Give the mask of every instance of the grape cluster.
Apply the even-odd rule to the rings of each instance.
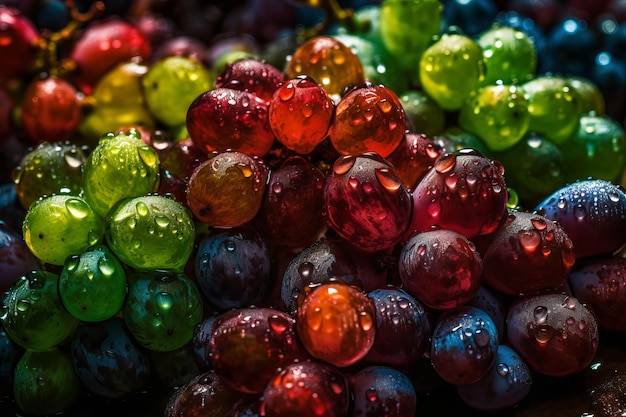
[[[210,14],[191,1],[181,15],[166,17],[175,7],[128,0],[115,3],[48,0],[0,7],[0,145],[7,156],[8,186],[0,189],[0,408],[30,416],[93,411],[100,404],[143,415],[188,416],[409,416],[453,412],[471,415],[517,410],[539,416],[533,406],[545,386],[588,376],[589,400],[575,412],[610,416],[626,412],[619,384],[625,377],[622,346],[616,346],[617,366],[601,373],[604,340],[624,336],[626,211],[623,109],[614,102],[626,89],[626,69],[608,63],[618,58],[626,19],[615,5],[593,6],[567,1],[567,15],[557,16],[549,1],[529,10],[527,1],[388,0],[361,2],[267,0],[212,5],[225,16],[203,35],[196,30]]]

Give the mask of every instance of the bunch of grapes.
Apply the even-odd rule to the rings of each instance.
[[[626,166],[623,105],[615,103],[626,90],[626,71],[619,55],[626,19],[613,2],[565,2],[562,16],[550,1],[530,9],[525,1],[386,0],[369,2],[305,1],[243,1],[209,6],[225,16],[207,26],[203,2],[186,2],[178,15],[172,3],[48,1],[0,7],[0,140],[9,184],[0,189],[0,410],[32,416],[94,413],[102,405],[127,414],[178,416],[410,416],[432,413],[540,415],[550,400],[545,387],[579,385],[564,411],[610,416],[626,412],[622,391],[626,293],[626,194],[621,185]]]

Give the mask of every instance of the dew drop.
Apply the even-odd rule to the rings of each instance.
[[[361,312],[359,318],[360,325],[363,330],[365,331],[369,331],[372,327],[374,323],[373,324],[373,319],[371,315],[366,312]]]
[[[548,313],[548,309],[544,306],[538,306],[534,309],[533,313],[535,321],[538,324],[544,324],[546,321]]]
[[[477,329],[474,334],[474,341],[478,347],[485,347],[489,345],[490,341],[490,336],[488,332],[484,330],[481,329]]]
[[[338,175],[342,175],[348,172],[352,168],[356,161],[356,157],[352,155],[346,155],[341,157],[336,160],[333,166],[333,172]]]
[[[234,251],[236,247],[235,243],[233,240],[229,239],[230,240],[226,240],[224,244],[227,251]]]
[[[554,334],[554,332],[553,328],[547,325],[540,325],[535,328],[535,339],[540,343],[546,343],[551,339]]]
[[[83,165],[84,160],[78,152],[74,149],[71,150],[69,150],[64,153],[64,159],[69,167],[76,169]]]
[[[388,113],[392,110],[393,106],[392,105],[388,100],[384,99],[382,99],[376,104],[383,113]]]
[[[83,219],[89,215],[90,209],[88,205],[83,201],[79,199],[75,198],[70,198],[65,201],[65,206],[68,211],[74,218],[79,219]]]
[[[372,402],[377,401],[378,399],[378,394],[377,390],[373,388],[368,388],[370,389],[366,390],[365,394],[367,401]]]
[[[142,201],[140,201],[136,203],[136,210],[139,215],[143,217],[147,216],[150,212],[148,207],[146,203]]]
[[[402,183],[400,179],[394,172],[387,168],[375,168],[375,174],[378,180],[382,186],[386,189],[390,191],[396,191],[401,187]]]
[[[529,252],[533,251],[537,249],[541,242],[541,237],[539,233],[535,230],[521,230],[517,233],[520,244],[525,251]]]
[[[322,313],[321,308],[317,307],[312,310],[308,310],[306,316],[306,322],[310,328],[314,331],[318,331],[322,324]]]
[[[500,376],[505,377],[509,374],[509,367],[504,363],[498,363],[496,366],[496,368],[497,372]]]
[[[537,217],[531,219],[531,223],[536,230],[542,231],[546,229],[547,225],[546,221],[543,218]]]
[[[113,275],[116,271],[116,263],[111,259],[107,257],[102,257],[98,259],[97,265],[100,272],[105,276],[109,277]]]
[[[298,268],[298,272],[303,280],[308,282],[311,278],[313,274],[314,270],[314,265],[310,262],[306,261],[302,263],[301,263],[299,267]]]
[[[168,227],[170,223],[170,221],[168,217],[162,215],[159,215],[155,216],[155,222],[159,227],[164,228]]]
[[[290,328],[290,323],[285,317],[278,315],[273,315],[268,318],[268,323],[270,327],[275,333],[279,334],[283,333]]]
[[[456,163],[456,158],[455,154],[451,153],[444,153],[438,157],[434,164],[435,170],[440,173],[446,173],[451,171],[455,167]]]
[[[158,156],[154,149],[148,146],[142,146],[138,148],[138,153],[142,161],[149,167],[156,167],[159,161]]]

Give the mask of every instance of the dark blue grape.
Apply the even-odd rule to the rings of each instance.
[[[588,26],[587,22],[581,19],[573,18],[569,18],[563,20],[554,27],[547,35],[547,50],[543,62],[543,72],[549,72],[567,74],[571,74],[588,77],[593,60],[597,40],[595,34]]]
[[[71,353],[73,365],[81,382],[92,392],[105,398],[121,398],[137,393],[145,387],[149,381],[150,375],[150,362],[134,340],[124,325],[123,320],[118,317],[114,317],[105,321],[92,323],[85,322],[78,326],[71,340]]]
[[[506,307],[504,302],[499,295],[499,293],[497,293],[485,285],[481,285],[478,290],[475,296],[469,301],[465,305],[479,308],[489,315],[493,321],[498,331],[499,341],[501,341],[505,333],[505,327]]]
[[[487,29],[493,22],[497,14],[497,10],[496,6],[492,0],[442,0],[444,6],[443,17],[447,26],[457,26],[461,28],[466,35],[470,36],[474,36]]]
[[[516,352],[507,345],[499,345],[494,364],[484,377],[472,384],[457,386],[457,390],[462,400],[471,407],[483,411],[496,411],[509,408],[517,404],[529,394],[532,384],[532,377],[528,366]]]
[[[213,327],[219,314],[216,313],[208,317],[198,324],[194,330],[192,341],[192,345],[194,353],[194,360],[202,371],[205,372],[211,368],[211,359],[210,342],[213,332]]]
[[[70,13],[65,3],[60,0],[45,0],[40,3],[37,13],[36,24],[41,29],[47,29],[52,32],[56,32],[64,28],[70,20]]]
[[[257,302],[265,293],[269,283],[270,273],[270,255],[264,238],[254,229],[234,228],[228,230],[207,235],[202,241],[199,246],[195,261],[195,274],[201,290],[211,304],[219,310],[226,310],[234,308],[241,308]]]
[[[0,293],[7,291],[18,279],[33,270],[39,269],[40,264],[36,257],[30,251],[19,233],[18,233],[8,225],[4,221],[0,220]]]
[[[403,373],[396,369],[382,366],[369,366],[356,373],[353,378],[354,410],[352,416],[357,417],[383,416],[390,417],[401,417],[414,416],[416,412],[416,392],[409,378]]]
[[[626,99],[626,67],[624,63],[626,59],[618,54],[601,51],[595,57],[592,66],[589,77],[598,87],[604,98],[606,109],[606,114],[616,120],[623,120],[626,115],[625,108],[623,104]]]
[[[498,337],[497,328],[488,314],[477,308],[469,306],[464,306],[445,312],[438,320],[433,332],[431,352],[431,360],[435,370],[442,379],[454,385],[461,385],[476,382],[486,374],[494,362],[497,349]]]

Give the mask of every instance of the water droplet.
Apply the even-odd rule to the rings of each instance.
[[[368,388],[370,389],[366,390],[365,394],[367,401],[372,402],[377,401],[378,399],[378,394],[377,390],[373,388]]]
[[[306,261],[302,263],[301,263],[299,267],[298,268],[298,272],[303,280],[308,283],[314,271],[314,265],[310,262]]]
[[[252,168],[249,165],[245,164],[237,164],[237,166],[245,178],[248,178],[252,176],[253,172]]]
[[[390,191],[396,191],[401,187],[402,183],[399,176],[395,175],[394,171],[387,168],[375,168],[375,174],[378,180],[384,188]]]
[[[537,217],[531,219],[531,223],[536,230],[542,231],[546,229],[547,225],[546,221],[543,218]]]
[[[67,150],[64,154],[64,159],[69,167],[76,169],[80,167],[84,162],[84,155],[77,153],[79,152],[75,149],[70,149],[72,150]]]
[[[546,343],[551,339],[554,334],[554,332],[553,328],[547,325],[541,325],[536,327],[534,332],[535,334],[535,339],[540,343]]]
[[[359,321],[362,329],[365,331],[369,331],[372,327],[374,323],[372,316],[366,312],[361,312],[359,317]]]
[[[392,103],[385,99],[381,99],[377,104],[377,105],[382,112],[385,113],[389,113],[392,109],[393,108]]]
[[[541,235],[537,231],[533,229],[534,230],[521,230],[517,233],[519,242],[523,249],[529,252],[533,251],[537,249],[541,242]]]
[[[279,194],[282,192],[283,188],[282,184],[279,182],[277,182],[272,185],[272,191],[277,194]]]
[[[80,262],[80,257],[77,255],[72,255],[66,259],[64,266],[65,269],[70,272],[75,271],[78,266]]]
[[[27,311],[29,309],[30,305],[30,301],[26,300],[20,300],[17,304],[17,306],[16,307],[18,311],[23,312]]]
[[[313,114],[313,109],[310,104],[309,105],[308,103],[304,105],[301,110],[302,113],[305,118],[310,118]]]
[[[428,204],[427,209],[428,215],[433,218],[438,217],[441,212],[441,205],[438,201],[434,200]]]
[[[43,377],[39,376],[36,379],[36,383],[38,386],[42,386],[46,385],[46,381]]]
[[[485,347],[489,345],[491,339],[489,334],[488,331],[483,330],[481,329],[477,329],[474,334],[474,341],[478,347]]]
[[[323,317],[321,309],[317,307],[311,310],[307,310],[306,316],[306,322],[313,331],[318,331],[322,325],[322,321]]]
[[[585,207],[581,204],[577,204],[574,208],[574,214],[575,218],[579,221],[584,221],[587,215],[587,211]]]
[[[290,322],[285,317],[278,315],[273,315],[268,318],[268,323],[270,327],[275,333],[279,334],[283,333],[290,328]]]
[[[157,166],[159,162],[158,156],[154,149],[148,146],[140,146],[138,149],[138,153],[141,159],[145,164],[147,166],[152,168]]]
[[[88,216],[90,212],[90,209],[86,202],[80,199],[74,198],[70,198],[65,201],[65,206],[68,211],[74,218],[78,219],[82,219]]]
[[[155,216],[155,222],[159,227],[164,228],[168,227],[170,223],[170,219],[167,217],[162,215],[159,215]]]
[[[497,372],[500,376],[505,377],[509,374],[509,367],[504,363],[498,363],[496,366],[496,368]]]
[[[147,216],[150,212],[148,207],[146,203],[142,201],[138,201],[140,202],[137,202],[135,207],[138,214],[143,217],[143,216]]]
[[[278,95],[281,101],[288,101],[294,97],[295,93],[295,87],[294,83],[290,81],[282,88],[280,88]]]
[[[154,327],[161,327],[159,326],[163,325],[163,320],[159,313],[153,315],[151,319],[151,325]]]
[[[226,240],[224,244],[227,251],[234,251],[236,247],[235,242],[231,239],[227,240]]]
[[[346,155],[341,157],[336,160],[333,166],[333,172],[338,175],[342,175],[348,172],[352,168],[356,161],[356,157],[352,155]]]
[[[102,257],[98,259],[97,265],[100,272],[105,276],[109,277],[113,275],[116,271],[117,266],[115,262],[110,258],[106,257]]]
[[[440,173],[446,173],[451,171],[455,167],[456,163],[456,158],[455,154],[451,153],[444,153],[438,157],[434,164],[435,170]]]
[[[544,324],[546,321],[548,313],[548,309],[544,306],[538,306],[534,309],[534,313],[533,311],[535,322],[538,324]]]

